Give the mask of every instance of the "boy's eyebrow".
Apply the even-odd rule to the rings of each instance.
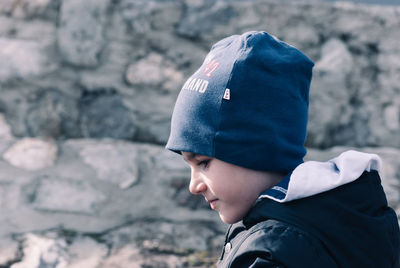
[[[185,161],[189,161],[195,158],[196,158],[197,154],[193,153],[190,153],[190,152],[186,155],[188,156],[183,156],[183,158]]]

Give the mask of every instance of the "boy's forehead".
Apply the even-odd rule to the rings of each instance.
[[[181,151],[181,153],[183,157],[185,160],[188,159],[192,159],[196,157],[196,154],[191,152],[187,152]]]

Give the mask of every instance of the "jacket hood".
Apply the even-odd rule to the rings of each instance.
[[[342,185],[352,182],[359,178],[364,171],[369,171],[374,170],[379,171],[381,167],[381,160],[378,155],[359,152],[351,150],[343,153],[337,157],[326,162],[309,161],[300,165],[284,178],[280,183],[263,193],[259,198],[269,198],[278,202],[286,202],[310,196],[330,190]]]
[[[377,155],[349,151],[327,162],[306,162],[294,170],[291,175],[287,177],[287,185],[281,184],[276,187],[283,187],[265,193],[258,200],[250,212],[243,220],[243,224],[247,227],[268,219],[275,219],[297,227],[307,232],[320,240],[338,267],[392,267],[399,259],[399,230],[397,217],[395,213],[388,205],[377,170],[380,168],[381,162]]]

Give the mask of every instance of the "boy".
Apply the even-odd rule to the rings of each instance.
[[[305,55],[295,48],[264,32],[248,32],[241,35],[234,35],[220,41],[212,47],[203,64],[185,83],[177,99],[172,118],[170,137],[166,147],[174,152],[181,153],[192,169],[189,190],[194,194],[202,194],[211,207],[217,211],[224,222],[232,224],[227,233],[223,252],[218,263],[219,267],[372,267],[399,267],[399,230],[396,213],[388,206],[379,178],[380,159],[377,155],[348,151],[327,162],[303,162],[308,108],[308,94],[313,64]]]

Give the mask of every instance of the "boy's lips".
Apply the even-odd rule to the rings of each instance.
[[[207,200],[207,201],[210,205],[212,209],[215,209],[216,207],[216,202],[219,200],[217,199],[213,199],[211,200]]]

